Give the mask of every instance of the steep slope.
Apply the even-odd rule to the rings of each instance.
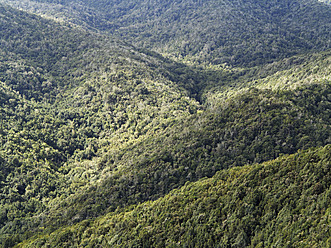
[[[98,110],[111,113],[107,121],[112,122],[107,124],[110,132],[119,129],[126,124],[129,116],[139,111],[140,118],[152,117],[152,111],[159,112],[162,107],[180,111],[186,111],[186,107],[194,112],[198,105],[194,100],[189,99],[189,94],[184,88],[177,85],[179,76],[167,70],[167,61],[159,57],[153,57],[138,51],[133,47],[111,39],[91,33],[83,32],[77,29],[62,27],[53,22],[45,20],[35,16],[1,6],[1,39],[0,66],[1,70],[0,79],[11,91],[19,93],[18,101],[12,100],[11,111],[18,110],[13,115],[22,115],[21,124],[16,127],[18,128],[27,123],[30,115],[41,120],[33,122],[40,129],[46,128],[45,134],[37,136],[33,135],[34,139],[43,139],[59,149],[59,137],[54,137],[54,131],[73,120],[76,115],[82,115],[79,125],[86,125],[86,119],[88,115],[97,114]],[[39,116],[33,114],[34,109],[21,113],[19,100],[29,105],[30,109],[39,108]],[[73,143],[70,148],[61,147],[60,151],[67,152],[66,156],[71,156],[76,148]],[[51,124],[42,126],[48,113]],[[180,101],[182,105],[177,109],[176,101]],[[168,103],[173,101],[174,105],[167,107]],[[97,125],[91,120],[91,125]],[[88,133],[93,136],[93,130]],[[175,63],[171,66],[179,67]]]
[[[237,68],[223,65],[201,68],[190,67],[172,61],[152,52],[136,48],[121,41],[72,26],[64,26],[42,18],[2,6],[0,10],[1,29],[0,34],[1,101],[0,164],[0,243],[6,248],[44,229],[55,229],[97,217],[131,205],[159,198],[190,181],[196,181],[206,176],[211,177],[219,170],[273,159],[282,154],[293,153],[300,149],[330,144],[330,111],[331,107],[330,62],[330,51],[302,55],[251,68]],[[195,98],[203,100],[203,106]]]
[[[165,80],[174,79],[173,81],[178,81],[177,75],[168,71],[166,66],[181,68],[180,64],[169,61],[156,54],[142,52],[122,41],[93,33],[85,32],[77,28],[62,26],[34,15],[29,15],[23,12],[1,6],[1,73],[1,81],[11,85],[13,89],[18,91],[29,98],[53,100],[57,93],[81,86],[83,74],[87,75],[91,78],[98,76],[120,77],[125,74],[125,70],[136,70],[131,77],[152,78],[160,79],[164,76]]]
[[[331,196],[330,188],[331,176],[330,172],[331,150],[330,145],[322,148],[306,151],[301,151],[294,155],[282,157],[270,162],[226,170],[218,172],[213,178],[201,180],[195,183],[189,183],[154,202],[148,202],[103,216],[93,221],[84,221],[70,227],[62,228],[53,232],[46,231],[43,235],[37,235],[15,247],[171,247],[272,247],[276,246],[305,247],[328,247],[330,243],[329,221],[331,212],[330,206]]]
[[[29,225],[22,224],[24,218],[33,219],[33,215],[46,211],[50,201],[59,195],[63,198],[78,187],[72,180],[65,181],[64,175],[78,171],[75,162],[96,157],[99,149],[112,144],[118,150],[132,143],[141,136],[146,135],[147,130],[157,127],[160,122],[168,122],[178,115],[189,115],[195,112],[199,105],[196,101],[189,98],[189,94],[184,88],[177,85],[178,75],[167,71],[166,66],[181,67],[158,56],[150,56],[122,42],[73,28],[61,26],[53,22],[6,7],[0,6],[1,18],[1,27],[0,78],[3,82],[1,92],[1,171],[0,175],[1,207],[1,233],[25,232]]]
[[[216,108],[188,116],[160,120],[151,118],[151,124],[147,125],[145,134],[140,134],[135,140],[130,124],[126,130],[122,128],[108,138],[102,137],[101,142],[94,138],[88,139],[82,143],[95,146],[84,148],[92,150],[92,160],[87,160],[85,151],[75,152],[66,164],[60,168],[59,172],[47,177],[49,181],[37,185],[32,177],[26,177],[24,183],[30,186],[29,191],[18,193],[22,182],[14,179],[19,177],[12,174],[8,177],[7,186],[3,188],[2,194],[7,201],[2,207],[6,225],[2,228],[3,237],[8,236],[10,240],[28,227],[30,231],[50,227],[55,228],[95,217],[113,211],[117,208],[160,197],[188,181],[195,181],[205,176],[211,176],[217,171],[224,168],[273,159],[283,153],[294,153],[297,149],[323,145],[330,142],[330,120],[331,90],[330,82],[297,87],[295,90],[282,90],[276,91],[252,89],[231,97]],[[75,136],[74,132],[84,128],[90,130],[91,126],[84,124],[80,127],[79,123],[85,118],[77,112],[70,124],[56,130],[56,135],[63,135],[62,130],[66,130],[64,141],[75,141],[85,136]],[[88,117],[94,123],[95,114],[88,113]],[[32,197],[31,192],[42,201],[42,205]],[[106,120],[99,118],[101,128]],[[17,236],[19,241],[26,236]],[[29,206],[34,203],[34,210]],[[18,214],[22,214],[18,222]],[[36,215],[29,218],[35,211]],[[17,189],[16,193],[10,190]]]

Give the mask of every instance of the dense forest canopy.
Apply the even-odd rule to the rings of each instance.
[[[326,228],[330,212],[330,191],[331,93],[330,6],[327,2],[309,0],[283,1],[195,1],[191,0],[173,1],[66,1],[17,1],[1,0],[0,13],[0,246],[5,247],[176,247],[180,246],[213,247],[271,247],[277,245],[295,247],[328,247],[331,235]]]
[[[158,1],[134,0],[116,1],[112,0],[96,1],[84,1],[72,0],[54,1],[50,0],[42,1],[31,1],[1,0],[4,2],[29,11],[84,26],[91,29],[109,33],[130,42],[136,46],[145,47],[188,63],[209,63],[218,64],[227,63],[232,65],[251,66],[258,65],[293,55],[313,50],[325,50],[330,48],[331,6],[325,3],[314,0],[276,1],[259,1],[255,0],[245,1],[212,0],[202,1],[185,0],[179,1]]]
[[[35,236],[19,247],[88,247],[188,247],[268,247],[279,246],[284,247],[288,245],[292,247],[325,247],[330,244],[330,234],[328,228],[330,213],[330,171],[331,147],[327,146],[320,149],[303,152],[288,156],[260,165],[247,166],[218,172],[214,177],[194,183],[190,183],[153,202],[147,202],[128,208],[123,211],[116,211],[91,221],[87,221],[40,236]]]

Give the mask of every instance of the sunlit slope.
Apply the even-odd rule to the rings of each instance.
[[[294,90],[305,85],[324,84],[331,81],[331,50],[318,53],[310,53],[293,56],[289,58],[284,59],[268,64],[252,67],[252,68],[224,66],[210,66],[206,67],[198,74],[201,78],[198,84],[200,89],[199,94],[199,98],[203,102],[207,103],[209,107],[221,104],[223,100],[242,92],[246,91],[252,88],[263,89],[267,89],[275,91],[280,90]]]
[[[63,199],[74,190],[83,185],[89,185],[89,181],[77,182],[71,180],[65,181],[64,175],[77,172],[75,163],[86,160],[93,165],[93,169],[99,166],[90,160],[101,155],[99,148],[113,146],[115,153],[140,138],[146,136],[149,129],[157,128],[161,122],[168,123],[178,116],[193,115],[200,106],[194,99],[189,98],[189,93],[181,84],[179,75],[166,69],[180,66],[157,55],[148,55],[123,42],[70,27],[65,27],[39,17],[1,6],[1,52],[0,56],[1,104],[1,147],[0,151],[1,161],[0,185],[1,197],[1,233],[11,234],[24,232],[37,224],[34,215],[40,215],[48,210],[51,200],[59,196]],[[32,220],[28,225],[25,219]]]
[[[209,179],[203,179],[195,183],[189,183],[182,187],[155,201],[141,204],[100,217],[93,221],[84,221],[72,226],[35,236],[28,240],[21,243],[17,247],[129,247],[133,246],[144,247],[263,247],[285,246],[298,247],[327,247],[330,243],[331,232],[328,230],[330,214],[330,175],[331,146],[327,146],[322,148],[305,151],[289,156],[285,156],[263,164],[258,164],[220,171],[213,177]]]
[[[188,181],[195,181],[205,176],[211,176],[221,169],[275,158],[284,153],[292,153],[302,148],[318,146],[330,143],[330,84],[328,85],[315,85],[299,88],[295,91],[286,91],[276,92],[253,89],[228,100],[222,109],[200,113],[196,116],[174,119],[168,123],[165,119],[137,139],[123,139],[130,131],[121,130],[109,139],[100,139],[108,144],[98,143],[98,139],[87,139],[85,147],[95,153],[90,161],[83,152],[75,152],[71,159],[57,171],[48,176],[48,181],[40,184],[35,181],[37,177],[24,176],[28,171],[22,174],[24,184],[30,186],[24,190],[20,190],[22,181],[12,179],[20,176],[16,172],[7,177],[7,186],[2,189],[6,202],[4,206],[3,219],[6,223],[2,230],[4,237],[13,237],[25,230],[24,227],[30,226],[29,230],[38,230],[49,227],[55,228],[95,217],[113,211],[117,208],[161,197],[173,189],[183,185]],[[65,140],[77,141],[74,130],[69,125],[57,130],[58,135],[67,130]],[[38,201],[30,194],[33,194],[44,201]],[[93,151],[98,144],[105,146]],[[20,221],[16,220],[17,213],[21,214]],[[78,117],[71,124],[78,124]],[[34,201],[34,209],[29,207]],[[28,217],[32,214],[40,217]]]
[[[0,242],[5,247],[9,247],[45,229],[56,229],[108,214],[139,203],[160,198],[189,181],[197,181],[206,176],[211,177],[219,170],[271,160],[283,154],[295,153],[300,149],[323,146],[330,143],[330,111],[331,107],[330,64],[330,51],[300,55],[278,61],[268,65],[261,65],[251,68],[241,68],[222,65],[218,66],[190,67],[164,58],[158,54],[135,48],[120,40],[80,29],[71,25],[66,26],[2,6],[0,21],[4,24],[1,29],[0,80],[1,147],[0,202]]]

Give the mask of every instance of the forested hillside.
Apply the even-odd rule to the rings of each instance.
[[[254,66],[311,50],[324,50],[330,48],[331,12],[331,5],[314,0],[278,1],[274,0],[268,1],[264,0],[236,1],[225,0],[219,1],[213,0],[197,1],[199,0],[163,1],[129,0],[120,1],[110,0],[97,1],[73,0],[54,1],[50,0],[28,0],[24,1],[8,0],[1,1],[31,12],[41,14],[54,19],[77,24],[92,29],[110,33],[128,41],[137,46],[147,48],[186,62],[219,64],[226,63],[233,65]]]
[[[112,9],[107,1],[20,1],[23,11],[0,4],[0,245],[7,248],[17,245],[21,247],[92,247],[123,246],[151,247],[180,246],[214,247],[218,244],[227,247],[270,247],[291,242],[290,246],[324,246],[330,236],[324,226],[329,216],[329,169],[331,133],[331,92],[330,7],[324,3],[312,1],[281,2],[249,1],[242,2],[190,1],[112,1]],[[187,211],[197,204],[202,206],[195,213]],[[286,230],[282,223],[288,221],[291,215],[291,222]],[[186,40],[188,49],[177,45]],[[17,7],[16,1],[4,1]],[[292,186],[282,196],[286,186]],[[179,225],[179,231],[169,235]],[[262,44],[264,48],[260,51],[255,50]],[[139,218],[146,209],[146,217]],[[312,219],[304,219],[308,212]],[[239,195],[230,195],[237,190]]]
[[[291,156],[286,156],[267,163],[230,169],[218,172],[215,176],[209,179],[203,179],[196,183],[188,183],[184,186],[153,202],[148,202],[130,207],[124,210],[119,210],[92,221],[84,221],[75,225],[50,232],[46,231],[43,235],[35,236],[16,247],[192,247],[328,247],[330,243],[329,221],[331,212],[330,172],[331,146],[298,153]]]

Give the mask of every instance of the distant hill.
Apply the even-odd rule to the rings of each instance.
[[[249,66],[257,65],[313,50],[318,51],[330,48],[331,14],[331,5],[315,0],[297,0],[289,2],[284,0],[260,1],[255,0],[245,1],[212,0],[202,1],[183,0],[179,1],[149,1],[143,0],[133,1],[129,0],[121,1],[108,0],[98,1],[80,1],[74,0],[52,1],[19,1],[3,0],[1,1],[25,10],[77,24],[92,29],[107,32],[130,42],[136,46],[148,48],[174,58],[188,62],[221,64],[226,63],[234,65]]]

